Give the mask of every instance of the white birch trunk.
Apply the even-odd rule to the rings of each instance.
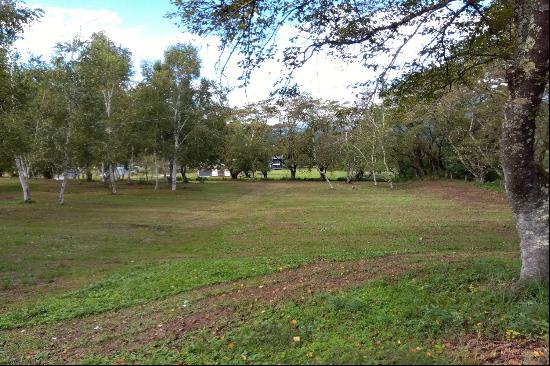
[[[130,162],[128,170],[128,184],[131,184],[131,173],[134,163],[134,149],[132,145],[131,157],[130,158]]]
[[[115,165],[111,163],[109,165],[109,177],[111,188],[111,192],[112,194],[116,194],[117,192],[116,182],[115,171]]]
[[[375,187],[377,184],[375,168],[375,157],[374,159],[375,151],[375,141],[374,136],[373,134],[372,146],[371,161],[372,173]]]
[[[68,176],[67,171],[69,167],[69,159],[68,148],[71,140],[71,136],[72,130],[70,124],[69,125],[67,129],[65,142],[64,149],[63,174],[63,180],[61,184],[59,195],[59,204],[64,204],[64,197],[65,191],[67,184],[67,180]]]
[[[156,153],[155,151],[154,156],[154,167],[155,181],[155,185],[154,189],[157,190],[158,190],[159,185],[158,172],[158,165]]]
[[[177,172],[177,153],[179,149],[179,147],[178,128],[175,128],[174,135],[174,151],[172,164],[171,177],[171,189],[172,191],[176,191],[177,181],[176,182]]]
[[[27,178],[27,175],[23,158],[21,155],[17,155],[16,157],[15,155],[15,160],[19,178],[20,183],[22,188],[24,201],[25,203],[29,203],[30,201],[30,193],[29,186]]]
[[[59,194],[59,204],[63,205],[64,203],[64,196],[67,183],[67,175],[66,170],[63,174],[63,179],[61,183],[61,186]]]
[[[171,189],[172,191],[176,191],[177,181],[176,183],[177,173],[177,161],[176,154],[174,154],[173,161],[172,161],[171,180]]]

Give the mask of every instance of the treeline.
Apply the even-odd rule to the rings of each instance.
[[[317,169],[320,178],[332,186],[326,175],[327,170],[345,170],[348,182],[363,179],[387,181],[391,187],[396,180],[429,176],[474,179],[479,182],[500,179],[499,139],[507,93],[503,71],[495,65],[486,67],[470,85],[457,87],[438,98],[429,99],[411,96],[400,98],[388,91],[380,103],[347,105],[316,99],[306,94],[260,102],[241,108],[228,108],[225,89],[200,76],[201,62],[196,48],[190,44],[176,44],[166,49],[163,59],[143,64],[141,82],[132,83],[131,55],[128,49],[114,43],[103,33],[97,33],[87,40],[78,39],[58,45],[49,63],[36,58],[22,62],[13,46],[15,35],[6,33],[1,39],[0,64],[0,172],[20,177],[25,202],[30,200],[28,180],[34,177],[60,177],[59,203],[63,203],[69,172],[74,168],[84,172],[89,181],[97,172],[115,194],[117,189],[117,165],[125,165],[130,173],[135,165],[150,166],[155,189],[159,187],[159,170],[168,171],[167,180],[176,191],[178,179],[185,180],[186,170],[204,167],[226,167],[235,179],[241,174],[254,178],[259,171],[265,178],[274,161],[290,171],[293,180],[299,168]],[[547,97],[539,117],[544,123],[537,123],[537,160],[547,162],[548,130],[548,102]],[[21,14],[23,20],[32,18],[32,14]]]

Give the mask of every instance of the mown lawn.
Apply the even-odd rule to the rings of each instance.
[[[213,181],[185,184],[185,188],[172,193],[166,186],[155,192],[150,185],[120,185],[120,193],[112,197],[101,183],[70,183],[65,206],[56,205],[57,181],[32,181],[33,204],[22,204],[16,179],[1,178],[0,189],[0,363],[118,363],[374,363],[483,362],[491,345],[507,348],[506,359],[527,362],[548,362],[548,287],[513,288],[519,269],[517,239],[510,209],[500,192],[478,188],[468,183],[443,181],[404,183],[392,191],[383,184],[359,183],[353,187],[340,183],[331,191],[322,182],[256,181]],[[327,268],[311,272],[320,263]]]

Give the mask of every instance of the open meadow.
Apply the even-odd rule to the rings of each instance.
[[[32,180],[33,204],[22,204],[17,180],[5,178],[0,180],[0,363],[381,363],[548,362],[548,288],[536,285],[521,289],[512,287],[519,273],[518,241],[511,212],[502,193],[455,181],[429,181],[398,184],[396,190],[366,182],[352,186],[339,183],[330,191],[323,182],[247,181],[222,181],[194,182],[173,193],[165,186],[155,192],[150,185],[120,185],[119,194],[113,195],[100,183],[70,183],[65,206],[56,204],[57,181]]]

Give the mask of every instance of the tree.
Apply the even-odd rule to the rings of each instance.
[[[172,116],[166,101],[166,96],[158,74],[161,70],[161,61],[153,63],[144,63],[142,71],[143,81],[136,86],[132,91],[131,95],[133,116],[131,118],[142,149],[144,154],[152,155],[152,159],[155,183],[154,188],[156,191],[159,187],[158,173],[159,161],[161,157],[169,155],[169,150],[166,146],[170,144],[168,140],[168,135],[172,128],[171,120]]]
[[[225,104],[226,100],[225,91],[212,82],[203,78],[195,92],[194,105],[194,113],[196,117],[188,121],[187,132],[185,139],[185,144],[182,146],[178,157],[181,164],[182,177],[186,179],[185,174],[187,167],[200,168],[206,166],[215,166],[220,165],[220,161],[222,160],[225,128],[225,124],[231,111]]]
[[[163,91],[166,101],[171,113],[171,120],[172,126],[170,135],[172,139],[171,164],[171,187],[172,191],[176,191],[176,185],[178,158],[182,145],[186,140],[190,130],[191,121],[198,118],[194,105],[195,91],[192,84],[200,75],[200,60],[196,48],[189,44],[177,44],[168,48],[165,52],[163,61],[154,71],[153,78],[155,85]]]
[[[36,126],[36,109],[33,103],[39,88],[39,80],[32,64],[20,64],[16,62],[11,62],[9,72],[9,83],[6,87],[9,101],[3,107],[2,113],[0,113],[0,135],[2,143],[1,149],[6,151],[6,155],[11,156],[14,160],[17,173],[22,189],[24,202],[27,203],[31,201],[30,190],[28,181],[32,175],[32,158],[37,148],[35,138],[39,132]]]
[[[396,66],[397,55],[412,38],[423,36],[421,47],[414,60],[404,63],[405,83],[396,83],[404,90],[434,96],[457,83],[463,82],[476,75],[485,64],[500,60],[506,63],[509,98],[506,106],[501,138],[501,160],[505,179],[506,191],[516,219],[522,257],[521,282],[537,279],[548,281],[549,272],[548,261],[548,178],[535,159],[536,117],[548,79],[548,0],[524,0],[480,2],[475,0],[421,1],[310,1],[236,0],[219,2],[214,0],[174,0],[179,9],[172,16],[181,18],[187,29],[200,35],[214,34],[220,36],[222,48],[229,48],[231,55],[236,49],[244,56],[241,65],[245,67],[245,79],[263,60],[273,57],[275,50],[275,34],[285,24],[291,24],[307,42],[286,47],[283,60],[291,72],[309,60],[315,53],[324,50],[349,61],[355,60],[376,66],[376,56],[386,53],[392,48],[397,50],[373,84],[375,93]]]
[[[101,140],[102,146],[101,152],[109,167],[109,177],[112,193],[116,195],[116,162],[121,158],[119,149],[120,141],[119,137],[121,126],[120,114],[123,109],[121,101],[125,96],[125,92],[130,75],[130,52],[126,49],[116,45],[103,33],[94,33],[90,42],[82,53],[80,66],[86,80],[86,86],[94,91],[93,97],[96,103],[102,103],[104,117],[98,121],[99,127],[103,135]]]
[[[23,136],[30,130],[25,127],[25,121],[21,120],[21,110],[29,100],[26,89],[29,85],[25,80],[22,68],[17,64],[18,55],[10,48],[23,31],[25,26],[40,17],[43,13],[41,9],[26,7],[16,0],[0,0],[0,131],[3,143],[0,149],[0,156],[13,156],[14,158],[23,192],[24,202],[30,202],[30,194],[28,180],[30,168],[24,154],[30,148]]]
[[[247,123],[241,121],[237,118],[230,122],[227,126],[226,141],[224,147],[224,161],[226,166],[230,171],[232,178],[235,180],[240,172],[244,172],[248,178],[250,175],[254,180],[256,171],[262,171],[265,177],[267,176],[268,166],[273,156],[269,139],[270,132],[270,128],[265,121],[261,121],[255,120]]]
[[[296,174],[298,167],[306,166],[311,167],[313,163],[313,156],[312,141],[311,137],[306,130],[307,125],[304,119],[304,111],[309,105],[308,96],[295,95],[278,103],[270,109],[279,118],[279,123],[273,126],[273,130],[275,150],[275,155],[285,167],[290,170],[292,180],[296,180]]]
[[[52,106],[50,114],[54,129],[60,137],[56,142],[54,146],[59,146],[61,158],[59,164],[60,171],[56,172],[62,174],[62,178],[59,196],[59,203],[64,205],[65,195],[65,191],[68,179],[68,170],[74,160],[73,155],[73,136],[78,127],[78,122],[80,114],[79,106],[81,105],[82,77],[79,64],[84,44],[79,39],[75,38],[72,42],[57,45],[57,53],[55,57],[53,68],[50,74],[48,89],[44,97],[48,96]]]

